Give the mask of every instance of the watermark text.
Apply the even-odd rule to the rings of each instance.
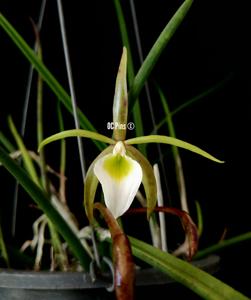
[[[121,123],[117,122],[107,122],[107,129],[110,130],[118,129],[119,130],[124,130],[128,129],[129,130],[133,130],[135,128],[135,124],[132,122],[130,122],[126,124]]]

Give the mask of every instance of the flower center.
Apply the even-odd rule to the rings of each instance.
[[[103,166],[105,171],[112,177],[116,180],[120,181],[121,180],[129,174],[133,167],[131,162],[127,160],[124,156],[122,156],[119,154],[113,154],[113,155],[105,160]]]

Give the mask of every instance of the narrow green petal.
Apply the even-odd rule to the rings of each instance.
[[[60,132],[49,137],[43,140],[39,146],[38,151],[39,151],[46,145],[54,141],[62,139],[69,137],[78,137],[76,136],[88,138],[110,144],[114,144],[115,142],[114,140],[101,134],[94,132],[86,130],[78,129],[71,129],[73,130],[68,130]]]
[[[125,143],[127,145],[137,144],[148,143],[160,143],[167,144],[179,147],[190,151],[196,153],[213,161],[220,163],[224,163],[224,161],[222,161],[216,158],[200,148],[196,146],[181,140],[172,137],[160,135],[150,135],[146,136],[138,137],[126,140]]]
[[[157,201],[157,189],[156,182],[152,166],[149,162],[137,149],[129,145],[125,147],[127,151],[129,156],[130,156],[137,161],[140,165],[142,169],[143,173],[143,177],[142,181],[144,188],[146,196],[147,204],[147,214],[148,218],[149,218],[156,205]]]
[[[93,216],[93,207],[96,191],[98,184],[98,180],[94,173],[93,168],[94,170],[94,166],[99,159],[108,154],[112,152],[113,146],[109,146],[104,150],[102,151],[92,163],[89,168],[87,172],[84,184],[84,205],[87,217],[88,217],[90,223],[92,223],[94,219]]]

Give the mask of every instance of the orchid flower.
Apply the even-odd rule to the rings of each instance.
[[[123,48],[123,52],[117,76],[115,90],[113,109],[113,139],[98,133],[79,129],[67,130],[53,135],[47,138],[40,144],[39,149],[40,149],[50,142],[68,137],[78,136],[100,141],[111,145],[104,149],[92,163],[87,172],[84,185],[84,204],[87,216],[91,223],[94,219],[93,214],[94,200],[99,181],[103,191],[105,204],[116,219],[125,213],[131,205],[138,190],[141,183],[143,184],[147,202],[147,213],[149,217],[156,205],[157,192],[155,179],[152,166],[145,156],[131,145],[145,143],[162,143],[177,146],[189,150],[216,162],[222,162],[203,150],[193,145],[178,139],[172,137],[160,135],[153,135],[137,137],[126,140],[126,134],[128,107],[127,87],[126,78],[127,54],[126,48]]]
[[[94,166],[94,173],[98,179],[102,186],[103,191],[104,195],[105,203],[108,208],[112,213],[115,218],[120,217],[130,206],[138,190],[142,180],[142,169],[139,163],[126,155],[126,151],[123,142],[119,141],[114,146],[112,154],[108,154],[103,157],[96,162]]]

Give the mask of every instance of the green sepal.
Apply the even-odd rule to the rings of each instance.
[[[126,137],[126,130],[128,110],[128,106],[127,83],[127,51],[125,47],[124,47],[117,76],[116,81],[115,92],[113,106],[113,121],[114,125],[113,136],[116,141],[124,141]]]

